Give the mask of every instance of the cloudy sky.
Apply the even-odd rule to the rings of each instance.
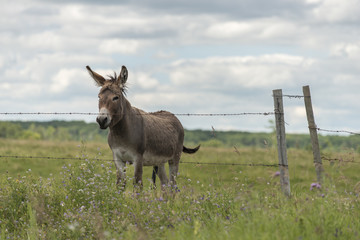
[[[109,0],[101,1],[1,0],[0,17],[0,112],[97,112],[97,88],[85,69],[87,64],[100,74],[106,75],[119,71],[122,65],[128,66],[129,74],[128,82],[129,90],[127,96],[132,105],[147,111],[168,110],[174,113],[223,113],[270,112],[274,110],[272,95],[272,89],[282,89],[284,94],[302,94],[302,86],[310,85],[317,126],[328,129],[360,131],[360,0],[249,0],[195,1],[135,0],[121,1]],[[207,129],[255,131],[268,131],[269,122],[274,116],[196,117],[178,116],[186,129]],[[288,132],[308,132],[303,99],[292,99],[284,98],[286,128]],[[2,120],[17,119],[24,120],[83,119],[89,122],[94,121],[95,116],[0,116]]]

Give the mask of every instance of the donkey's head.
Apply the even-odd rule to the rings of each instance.
[[[102,87],[98,95],[99,99],[99,115],[96,119],[101,129],[105,129],[110,126],[110,127],[116,125],[122,118],[124,114],[125,102],[124,92],[125,90],[125,84],[128,76],[128,72],[125,66],[123,65],[120,73],[118,77],[114,73],[114,76],[108,76],[111,78],[106,80],[104,77],[97,73],[92,71],[90,67],[86,66],[89,73],[99,87]]]

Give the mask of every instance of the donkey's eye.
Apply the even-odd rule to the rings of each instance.
[[[113,101],[115,101],[119,99],[118,95],[117,97],[116,95],[113,99]]]

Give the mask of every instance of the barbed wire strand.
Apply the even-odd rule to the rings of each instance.
[[[333,130],[318,128],[317,127],[312,129],[318,129],[316,130],[325,132],[342,133],[346,133],[354,135],[360,135],[360,133],[356,132],[349,131],[345,130]],[[286,97],[287,97],[291,99],[292,98],[301,98],[310,97],[312,96],[296,95],[292,95],[284,94],[281,96]]]
[[[312,128],[317,130],[320,131],[326,132],[339,133],[347,133],[353,135],[360,135],[360,133],[356,132],[349,131],[345,130],[334,130],[324,129],[316,127],[314,128]]]
[[[266,116],[269,115],[273,115],[276,113],[272,112],[244,112],[240,113],[171,113],[178,116],[211,116],[209,117],[216,116],[234,116],[253,115],[262,115]],[[6,115],[4,116],[11,115],[107,115],[103,113],[82,112],[0,112],[0,115]],[[154,113],[158,113],[156,112],[150,112],[148,113],[137,113],[137,115],[145,115]]]
[[[308,97],[310,96],[296,95],[290,95],[284,94],[281,96],[286,97],[291,99],[292,98],[299,98],[297,99]]]
[[[222,165],[239,166],[248,166],[253,167],[251,166],[257,167],[255,166],[272,167],[286,166],[287,168],[287,165],[281,164],[270,164],[252,163],[220,163],[202,162],[192,162],[180,161],[180,163],[185,163],[185,164],[189,163],[190,164],[207,165]]]
[[[86,161],[90,161],[111,162],[115,160],[111,159],[94,158],[78,157],[64,157],[42,156],[29,156],[9,155],[0,155],[0,158],[5,159],[34,159],[55,160],[67,160]],[[218,165],[239,166],[251,166],[276,167],[283,166],[287,167],[287,165],[279,164],[274,164],[252,163],[238,163],[210,162],[190,161],[192,162],[186,161],[180,161],[180,163],[186,164],[207,165]],[[331,162],[334,161],[360,164],[360,162],[359,162],[352,160],[348,160],[340,158],[331,158],[323,155],[321,158],[322,160]]]
[[[0,155],[0,158],[7,159],[34,159],[55,160],[66,160],[87,161],[91,161],[91,160],[103,162],[108,161],[115,161],[112,159],[90,158],[78,157],[62,157],[42,156],[29,156],[9,155]],[[198,161],[196,162],[180,161],[180,163],[188,164],[205,165],[218,165],[239,166],[251,166],[255,167],[259,166],[268,167],[273,167],[286,166],[287,168],[287,165],[279,164],[271,164],[251,163],[223,163],[217,162],[219,163],[213,162],[200,162]]]
[[[268,115],[283,114],[285,113],[275,112],[244,112],[242,113],[174,113],[174,115],[181,116],[206,116],[210,117],[223,116],[234,116],[255,115],[262,115],[266,116]],[[107,115],[103,113],[80,112],[0,112],[0,115],[6,115],[4,116],[11,115]],[[336,130],[324,129],[316,127],[308,127],[314,129],[324,132],[341,133],[346,133],[354,135],[360,135],[360,133],[346,130]],[[299,98],[304,96],[296,95],[284,95],[282,96],[287,96],[295,98],[299,97]],[[144,115],[153,113],[157,113],[155,112],[151,112],[149,113],[140,113],[137,115]]]

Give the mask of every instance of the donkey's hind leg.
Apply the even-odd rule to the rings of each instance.
[[[171,186],[176,186],[176,178],[178,174],[179,164],[179,160],[175,161],[169,161],[169,170],[170,182]]]
[[[153,168],[152,177],[153,189],[156,189],[156,176],[158,172],[158,166],[154,166]]]
[[[166,174],[165,165],[166,164],[160,164],[162,165],[158,165],[158,171],[157,173],[159,177],[162,187],[163,186],[168,184],[168,179]]]

